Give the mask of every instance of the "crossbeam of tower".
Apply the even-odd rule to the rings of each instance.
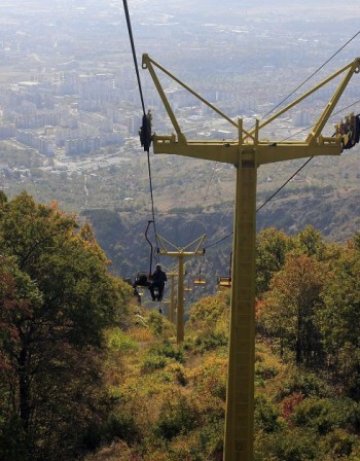
[[[234,217],[233,248],[229,355],[225,424],[224,461],[253,461],[254,457],[253,441],[254,433],[254,376],[255,354],[255,261],[257,168],[261,165],[276,162],[323,155],[340,155],[346,143],[345,138],[339,129],[333,137],[323,136],[322,131],[354,73],[360,73],[360,58],[356,59],[339,70],[261,123],[257,119],[253,129],[249,130],[244,129],[242,119],[233,120],[146,54],[143,54],[142,69],[148,69],[175,131],[173,134],[162,136],[155,134],[151,138],[155,154],[166,153],[233,164],[236,170],[235,212]],[[182,131],[161,84],[156,71],[161,71],[238,129],[238,139],[229,142],[221,140],[209,141],[187,140]],[[341,80],[323,111],[304,141],[296,141],[260,140],[260,130],[337,77]],[[178,300],[183,300],[183,295],[179,290]],[[179,259],[179,278],[180,274],[180,257]]]

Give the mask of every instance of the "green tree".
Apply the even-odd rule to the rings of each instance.
[[[272,276],[281,269],[285,262],[286,253],[291,249],[291,240],[282,232],[274,228],[267,228],[258,233],[256,244],[256,284],[257,294],[260,295],[268,290]]]
[[[322,336],[322,341],[327,354],[329,367],[335,377],[342,382],[350,396],[360,400],[360,299],[360,262],[359,253],[356,247],[346,249],[341,257],[334,262],[332,270],[327,275],[321,297],[323,302],[317,314],[317,320]]]
[[[74,217],[60,212],[56,206],[37,205],[30,196],[24,193],[10,201],[0,200],[0,252],[2,260],[0,272],[0,351],[1,395],[4,403],[0,407],[0,457],[9,460],[35,460],[70,459],[85,448],[82,437],[90,423],[100,422],[105,413],[104,394],[101,389],[101,355],[103,348],[103,333],[105,328],[115,323],[120,324],[126,319],[126,306],[130,291],[122,282],[108,273],[108,261],[96,242],[88,225],[79,228]],[[20,440],[9,453],[9,441],[3,439],[16,420],[19,433],[13,432],[14,441]]]
[[[275,274],[270,285],[270,290],[265,300],[265,305],[261,310],[260,322],[264,325],[266,330],[272,335],[279,338],[281,353],[288,352],[294,355],[297,364],[314,364],[321,359],[321,349],[320,336],[316,326],[314,313],[319,302],[319,297],[323,282],[323,265],[314,259],[306,255],[298,256],[289,254],[282,270]]]
[[[314,226],[307,226],[294,237],[293,239],[295,247],[300,253],[309,256],[313,256],[320,260],[322,260],[324,257],[326,249],[326,245],[320,232],[315,229]]]

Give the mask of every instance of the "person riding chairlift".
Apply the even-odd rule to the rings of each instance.
[[[156,265],[156,269],[154,272],[150,277],[151,282],[149,288],[152,298],[153,301],[157,301],[156,300],[160,301],[162,300],[165,283],[167,279],[166,273],[162,270],[160,265]]]

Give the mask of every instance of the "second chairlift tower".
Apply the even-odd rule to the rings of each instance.
[[[159,64],[145,54],[143,58],[142,69],[148,69],[176,133],[168,136],[152,135],[154,154],[167,153],[232,164],[236,170],[235,214],[234,219],[230,328],[229,361],[226,406],[224,452],[224,461],[253,461],[254,457],[254,375],[255,353],[255,262],[257,169],[260,165],[288,160],[325,155],[339,155],[348,144],[349,138],[353,145],[358,141],[359,131],[354,141],[354,130],[359,129],[359,117],[348,118],[353,130],[343,133],[344,126],[332,137],[323,136],[322,131],[352,76],[360,71],[360,57],[333,74],[292,103],[261,123],[257,119],[254,129],[248,131],[243,128],[242,119],[234,121],[202,97]],[[182,132],[156,73],[155,68],[163,72],[238,129],[238,139],[230,142],[220,141],[188,141]],[[259,138],[260,130],[274,120],[326,84],[342,74],[342,79],[326,107],[304,141],[264,141]],[[150,114],[143,121],[142,133],[151,132]]]

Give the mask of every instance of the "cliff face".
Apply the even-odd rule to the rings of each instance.
[[[358,231],[360,223],[360,192],[356,190],[336,189],[332,187],[325,188],[308,188],[301,191],[284,191],[258,213],[258,231],[271,226],[291,234],[298,232],[308,225],[311,225],[321,232],[328,240],[345,241]],[[133,278],[138,271],[149,271],[149,259],[150,249],[144,237],[148,217],[143,214],[98,209],[85,211],[81,215],[93,224],[97,239],[112,262],[112,270],[123,277]],[[161,214],[157,218],[157,229],[160,234],[178,246],[186,245],[204,233],[208,236],[204,247],[232,233],[232,219],[231,206],[225,204],[223,208],[219,207],[210,209],[197,208],[177,210],[166,215]],[[223,243],[208,250],[204,258],[196,258],[187,262],[188,272],[194,276],[200,272],[208,277],[210,284],[209,291],[213,290],[216,277],[228,274],[231,245],[231,238],[227,238]],[[162,257],[162,263],[170,268],[175,262]],[[151,228],[150,237],[155,242]]]

